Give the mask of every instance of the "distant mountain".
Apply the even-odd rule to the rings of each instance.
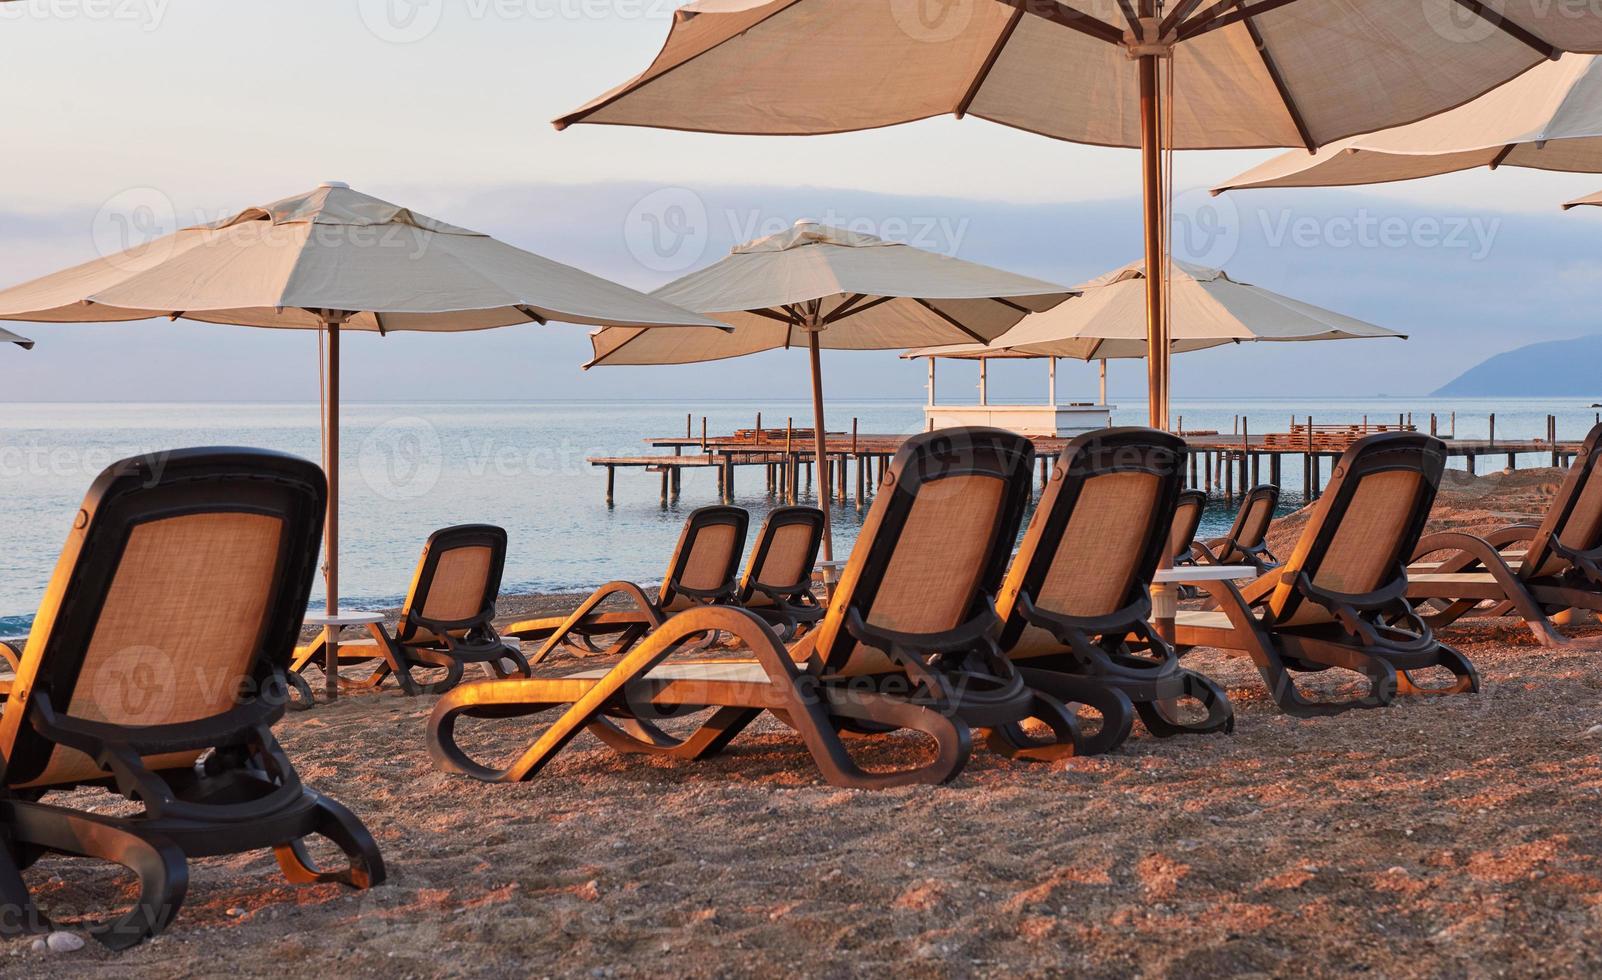
[[[1597,400],[1602,394],[1602,335],[1591,335],[1570,340],[1536,343],[1492,356],[1433,393],[1438,396],[1496,397],[1583,397]]]

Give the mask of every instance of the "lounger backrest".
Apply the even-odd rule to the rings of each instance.
[[[1253,487],[1244,498],[1228,537],[1243,548],[1254,548],[1262,544],[1271,525],[1279,501],[1280,489],[1270,483]]]
[[[1445,445],[1433,437],[1412,433],[1382,433],[1358,439],[1340,459],[1290,559],[1275,574],[1283,576],[1270,599],[1269,609],[1276,621],[1287,626],[1330,621],[1329,611],[1307,600],[1293,587],[1297,576],[1304,573],[1315,587],[1339,595],[1358,596],[1376,592],[1405,580],[1405,565],[1424,528],[1445,466]]]
[[[176,725],[216,717],[274,687],[292,655],[315,572],[326,499],[324,476],[314,464],[289,456],[250,449],[195,449],[125,460],[110,467],[94,481],[72,526],[24,651],[16,683],[0,717],[0,751],[6,787],[53,786],[101,778],[102,772],[89,757],[49,741],[35,731],[28,716],[48,704],[58,717],[125,727]],[[199,753],[182,752],[145,760],[151,769],[187,767]]]
[[[1169,556],[1177,560],[1191,556],[1191,546],[1195,539],[1206,508],[1207,498],[1206,492],[1198,489],[1182,489],[1179,494],[1175,507],[1167,544]]]
[[[1563,571],[1570,563],[1552,550],[1549,543],[1554,539],[1572,551],[1589,551],[1602,546],[1602,474],[1599,470],[1598,448],[1602,438],[1602,423],[1589,432],[1544,517],[1521,567],[1521,574],[1527,578],[1551,576]]]
[[[787,594],[810,589],[812,575],[823,534],[824,514],[817,508],[805,506],[787,506],[774,509],[763,524],[751,554],[741,586],[740,597],[749,600],[757,585]]]
[[[688,516],[661,587],[658,604],[665,609],[676,609],[721,597],[731,597],[735,591],[739,562],[743,553],[749,520],[748,512],[740,508],[724,506],[698,508]]]
[[[398,638],[404,641],[415,635],[421,622],[425,621],[449,629],[465,629],[492,620],[499,594],[507,549],[507,534],[501,527],[483,524],[469,524],[440,529],[429,536],[422,552],[402,611]]]
[[[998,588],[1029,497],[1033,446],[1025,437],[997,429],[974,427],[944,429],[913,436],[896,454],[873,503],[817,633],[811,654],[825,671],[849,675],[883,668],[883,656],[859,645],[846,627],[853,613],[870,627],[903,634],[932,635],[946,632],[988,612]]]
[[[1102,430],[1072,439],[1060,456],[1002,588],[998,609],[1005,619],[1001,645],[1012,648],[1026,629],[1020,599],[1026,596],[1039,611],[1061,617],[1100,618],[1132,607],[1144,597],[1170,538],[1173,511],[1181,490],[1185,443],[1176,436],[1150,429],[1130,427]]]

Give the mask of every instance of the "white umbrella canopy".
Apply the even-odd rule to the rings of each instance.
[[[1232,343],[1312,341],[1381,338],[1405,339],[1405,335],[1236,280],[1223,271],[1175,261],[1170,302],[1173,327],[1171,350],[1176,353],[1206,349]],[[1144,262],[1136,261],[1076,287],[1078,295],[1052,310],[1028,317],[989,345],[912,351],[906,356],[959,357],[973,359],[1008,356],[1059,357],[1086,361],[1145,357],[1148,351],[1144,319]]]
[[[4,329],[0,327],[0,343],[7,343],[14,344],[21,347],[26,350],[31,350],[34,345],[34,341],[21,336]]]
[[[0,292],[0,319],[51,322],[112,322],[166,316],[221,324],[324,330],[328,364],[324,402],[324,466],[330,486],[325,530],[325,575],[328,614],[338,613],[339,341],[342,331],[462,331],[557,320],[596,325],[724,330],[721,324],[601,278],[330,182],[309,192],[250,209],[213,223],[190,228]],[[328,631],[327,693],[334,698],[337,687],[337,627]]]
[[[0,292],[0,319],[63,322],[138,320],[162,316],[245,326],[322,329],[332,312],[343,330],[465,331],[552,320],[593,325],[707,326],[711,321],[607,280],[350,189],[336,182],[208,224],[187,229]]]
[[[827,457],[819,349],[894,349],[928,343],[989,342],[1032,313],[1052,308],[1073,294],[1062,286],[803,219],[786,231],[735,247],[726,258],[658,289],[652,296],[712,316],[734,328],[729,334],[694,329],[663,332],[611,327],[591,333],[595,356],[588,365],[682,364],[724,359],[779,348],[802,347],[809,351],[814,415],[814,458],[820,468]],[[827,518],[828,492],[817,495],[825,514],[825,558],[832,558],[832,532]]]
[[[814,335],[822,348],[865,350],[895,349],[933,342],[989,342],[1032,313],[1052,308],[1072,294],[1062,286],[859,233],[802,220],[786,231],[734,247],[728,257],[656,290],[652,297],[711,316],[734,328],[732,333],[691,330],[665,332],[613,327],[591,334],[595,355],[590,365],[684,364],[730,358],[772,349],[807,346]],[[810,304],[816,304],[817,330],[809,320]]]
[[[1084,143],[1142,148],[1146,264],[1155,268],[1165,259],[1166,208],[1163,150],[1318,146],[1356,134],[1404,124],[1456,107],[1564,51],[1602,53],[1602,9],[1529,0],[1230,0],[985,0],[943,6],[932,19],[923,3],[849,0],[700,0],[679,9],[657,60],[635,78],[556,121],[558,129],[580,122],[743,134],[798,135],[869,129],[943,115],[973,115],[1043,135]],[[1148,360],[1151,422],[1167,427],[1168,347],[1162,276],[1147,279],[1148,346],[1162,353]]]
[[[1457,109],[1411,124],[1337,141],[1312,154],[1294,151],[1276,157],[1217,186],[1214,193],[1247,188],[1341,186],[1409,180],[1482,167],[1517,167],[1566,172],[1602,172],[1602,60],[1590,55],[1565,55],[1556,61],[1544,64]]]

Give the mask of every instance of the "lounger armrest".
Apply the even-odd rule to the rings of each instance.
[[[20,664],[21,652],[11,643],[4,641],[0,641],[0,655],[9,665],[14,675],[20,671]]]
[[[1411,556],[1410,562],[1440,552],[1450,552],[1487,564],[1499,563],[1506,564],[1496,545],[1487,539],[1470,533],[1458,531],[1428,533],[1420,539]],[[1459,563],[1452,562],[1455,571]]]
[[[1217,565],[1222,564],[1219,554],[1215,549],[1218,540],[1208,542],[1194,541],[1191,545],[1191,556],[1198,564],[1209,565]]]
[[[262,700],[240,704],[218,715],[195,721],[153,726],[124,726],[61,715],[54,711],[46,694],[37,690],[29,701],[31,726],[42,736],[58,744],[75,749],[93,758],[99,758],[111,746],[127,747],[140,757],[244,744],[262,725],[269,725],[282,714],[283,706]]]
[[[915,651],[933,653],[953,652],[970,649],[991,633],[1000,620],[992,606],[987,612],[952,629],[938,634],[907,633],[888,630],[867,624],[857,609],[851,609],[846,620],[847,632],[860,642],[896,656],[895,651]]]
[[[594,611],[601,603],[615,595],[622,595],[628,598],[654,626],[659,626],[666,619],[641,588],[632,582],[614,581],[601,586],[592,593],[579,608],[567,617],[568,622],[574,622]],[[516,622],[503,631],[503,635],[524,639],[536,638],[550,629],[549,624],[557,617],[544,617]]]
[[[1500,549],[1509,544],[1533,541],[1537,536],[1540,530],[1540,525],[1532,523],[1518,523],[1497,529],[1481,536],[1486,540]]]

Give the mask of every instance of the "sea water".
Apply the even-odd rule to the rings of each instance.
[[[605,502],[605,470],[587,464],[587,457],[668,452],[647,446],[646,436],[676,436],[700,432],[702,416],[712,435],[752,426],[759,411],[765,428],[809,425],[810,405],[802,402],[643,402],[348,403],[342,412],[340,577],[343,604],[357,608],[399,604],[424,540],[434,529],[456,523],[489,522],[508,529],[510,545],[503,589],[508,593],[582,590],[611,579],[659,580],[687,511],[717,501],[716,474],[712,469],[686,469],[680,497],[663,506],[658,475],[635,469],[618,469],[614,506]],[[182,447],[220,445],[263,447],[320,460],[319,410],[316,404],[209,404],[9,403],[0,411],[0,636],[25,634],[85,489],[102,468],[125,456]],[[1560,438],[1581,438],[1594,421],[1594,410],[1583,400],[1368,399],[1183,401],[1174,405],[1186,428],[1232,432],[1244,413],[1254,434],[1285,430],[1292,416],[1322,422],[1393,422],[1407,412],[1422,430],[1436,411],[1443,436],[1455,411],[1458,436],[1484,438],[1494,411],[1498,438],[1541,437],[1548,413],[1558,416]],[[828,406],[830,431],[849,431],[854,418],[861,433],[914,433],[924,428],[922,405],[911,401],[835,401]],[[736,503],[753,511],[753,531],[776,500],[768,495],[762,469],[743,466],[736,475]],[[844,555],[865,514],[852,501],[834,510],[835,550]],[[1296,506],[1302,486],[1300,456],[1283,461],[1286,508]],[[1202,530],[1221,534],[1233,513],[1215,503]],[[1138,403],[1115,412],[1117,424],[1143,424],[1146,410]],[[1480,460],[1481,473],[1506,462],[1499,456]],[[1548,465],[1541,456],[1521,459],[1520,466]]]

